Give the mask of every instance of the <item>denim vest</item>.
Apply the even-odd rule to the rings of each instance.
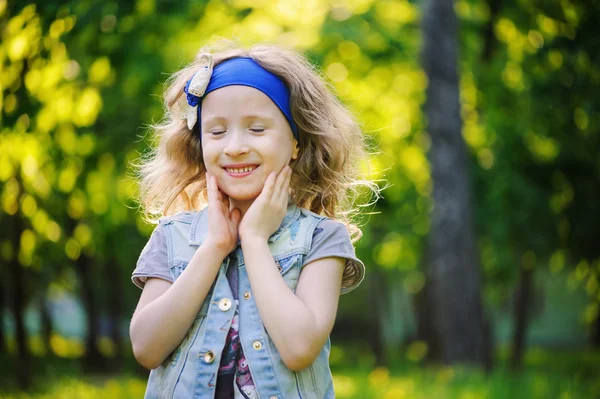
[[[239,267],[239,337],[259,397],[269,399],[308,398],[335,398],[329,364],[330,341],[328,340],[312,365],[298,372],[292,371],[285,366],[273,342],[267,333],[261,320],[248,278],[240,243],[238,241],[234,257],[227,256],[222,263],[216,279],[191,327],[181,343],[158,368],[150,372],[145,398],[214,398],[218,370],[227,335],[235,312],[235,304],[226,274],[227,267]],[[305,256],[309,252],[315,227],[324,218],[307,210],[290,205],[280,227],[268,240],[268,245],[283,278],[290,288],[295,291]],[[203,210],[198,212],[186,212],[160,219],[163,225],[167,243],[168,261],[173,279],[178,278],[206,237],[208,225],[208,213]],[[237,264],[229,261],[237,258]]]

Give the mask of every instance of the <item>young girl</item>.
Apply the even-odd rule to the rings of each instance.
[[[140,364],[151,370],[145,398],[334,398],[334,391],[328,361],[330,346],[329,336],[335,320],[339,295],[355,288],[364,277],[364,265],[355,256],[348,228],[357,239],[361,231],[349,222],[352,195],[361,184],[376,191],[375,184],[357,180],[359,160],[365,155],[361,131],[350,113],[336,99],[311,65],[297,53],[277,46],[259,45],[245,50],[230,43],[201,50],[193,63],[172,76],[164,99],[168,117],[155,128],[159,145],[140,166],[142,204],[148,215],[164,215],[141,254],[131,280],[143,290],[131,322],[130,333],[134,355]]]

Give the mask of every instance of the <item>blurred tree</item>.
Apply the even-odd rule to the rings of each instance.
[[[453,129],[451,134],[436,135],[435,114],[429,121],[429,135],[425,134],[421,109],[428,80],[419,65],[419,8],[412,1],[300,2],[203,1],[190,3],[146,0],[119,2],[113,0],[0,2],[1,51],[0,222],[12,228],[0,232],[0,277],[19,333],[23,308],[62,291],[78,295],[88,310],[86,350],[57,336],[48,318],[44,318],[48,353],[66,357],[83,357],[90,368],[102,364],[111,369],[124,354],[128,320],[140,292],[128,282],[138,254],[152,229],[135,212],[135,186],[125,166],[146,151],[152,140],[145,140],[139,126],[161,118],[161,82],[206,43],[219,36],[237,38],[244,43],[277,42],[306,52],[344,102],[358,115],[376,152],[366,167],[376,177],[386,177],[390,185],[366,225],[357,252],[367,265],[369,282],[340,302],[340,325],[351,331],[366,331],[379,363],[385,363],[400,339],[413,339],[398,332],[404,317],[392,304],[400,288],[409,295],[420,294],[429,276],[419,269],[419,263],[434,264],[435,257],[422,261],[428,234],[431,247],[438,240],[441,193],[461,194],[459,213],[441,215],[463,221],[469,240],[442,249],[451,253],[470,244],[470,261],[458,267],[477,267],[475,241],[468,229],[468,185],[450,172],[474,176],[472,207],[476,216],[486,301],[494,306],[509,301],[521,272],[523,296],[534,283],[533,270],[547,263],[551,271],[572,268],[569,285],[584,284],[591,297],[585,320],[598,320],[598,248],[594,239],[598,231],[598,101],[594,95],[599,79],[598,40],[593,22],[598,14],[598,2],[564,1],[555,4],[462,0],[453,3],[461,22],[461,50],[453,59],[443,58],[431,68],[429,90],[449,87],[435,83],[438,75],[450,82],[437,66],[459,63],[461,109],[452,90],[450,106],[442,109]],[[461,128],[470,158],[441,171],[436,160],[445,143],[459,145]],[[457,291],[476,298],[476,278],[447,282],[455,287],[443,300],[455,299]],[[518,341],[526,342],[527,300],[524,296],[514,309],[522,311]],[[23,328],[15,345],[7,341],[11,353],[35,348]],[[480,324],[481,311],[476,300],[468,301],[476,318],[465,315],[468,331]],[[431,149],[431,170],[425,153]]]
[[[598,109],[598,102],[590,92],[600,84],[597,59],[599,44],[594,23],[600,8],[600,2],[565,1],[558,3],[486,2],[457,0],[456,9],[463,23],[464,72],[461,81],[465,138],[472,152],[477,199],[477,216],[485,277],[488,282],[487,298],[501,301],[514,300],[513,368],[519,369],[526,346],[528,319],[531,313],[536,268],[547,267],[553,274],[570,267],[573,271],[567,282],[571,288],[582,282],[590,295],[590,306],[584,316],[587,323],[593,323],[598,314],[598,251],[598,246],[591,243],[598,230],[597,196],[599,184],[597,118],[592,110]],[[473,39],[483,35],[483,42]]]
[[[90,60],[89,77],[80,78],[83,61],[70,59],[65,44],[59,37],[74,28],[76,17],[63,9],[40,16],[35,4],[11,4],[2,10],[3,102],[1,148],[6,156],[0,159],[0,179],[7,183],[2,186],[3,211],[0,218],[13,228],[4,243],[2,255],[12,270],[12,302],[16,331],[18,378],[21,386],[30,386],[27,351],[36,337],[29,337],[23,325],[24,307],[38,303],[44,310],[49,284],[64,280],[59,289],[76,291],[77,284],[69,287],[66,276],[74,264],[80,265],[84,284],[82,288],[91,320],[88,328],[91,337],[87,353],[96,363],[100,357],[97,347],[99,339],[95,326],[101,321],[95,303],[96,277],[85,262],[94,252],[88,220],[95,214],[102,215],[108,207],[107,190],[98,186],[105,168],[101,161],[95,170],[93,163],[106,158],[102,152],[96,153],[96,138],[87,128],[95,123],[102,106],[99,90],[106,82],[107,67],[103,59]],[[42,317],[46,348],[63,356],[73,356],[73,350],[58,340],[53,340],[49,318]],[[110,202],[114,208],[123,208],[117,200]]]
[[[498,4],[490,1],[488,18],[481,18],[475,2],[462,2],[460,9],[466,22],[468,31],[487,32],[484,47],[470,46],[472,73],[465,81],[468,92],[464,111],[468,116],[470,129],[465,132],[480,166],[476,171],[476,186],[481,199],[478,217],[484,245],[487,254],[485,267],[490,275],[513,274],[519,281],[515,294],[515,311],[513,367],[519,369],[526,346],[527,318],[530,312],[535,269],[545,264],[554,274],[566,267],[573,269],[569,285],[581,280],[590,295],[590,306],[584,316],[588,324],[594,323],[598,316],[598,280],[600,253],[594,239],[598,232],[597,220],[600,216],[597,202],[600,180],[598,128],[600,124],[597,115],[598,99],[591,93],[600,86],[600,72],[598,67],[600,44],[596,34],[596,21],[600,11],[600,2],[565,1],[560,3],[528,4],[513,2]]]
[[[424,304],[420,313],[424,334],[429,344],[431,357],[447,364],[467,362],[491,368],[490,334],[485,322],[481,300],[481,277],[472,219],[471,192],[466,147],[461,135],[462,126],[459,105],[457,23],[452,0],[430,0],[424,3],[422,19],[423,35],[423,66],[428,78],[427,97],[425,108],[431,142],[430,156],[433,186],[433,210],[431,216],[431,226],[424,258],[427,279],[423,297]]]

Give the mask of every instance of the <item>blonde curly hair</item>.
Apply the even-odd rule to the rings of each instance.
[[[372,181],[360,178],[360,163],[367,155],[364,138],[359,124],[346,107],[333,95],[330,87],[315,68],[299,53],[277,45],[261,44],[247,48],[230,41],[221,41],[213,45],[201,47],[193,62],[169,77],[165,83],[167,87],[164,96],[165,118],[157,124],[150,125],[156,144],[150,152],[142,156],[138,162],[133,164],[139,184],[140,205],[148,222],[155,223],[159,217],[183,211],[199,210],[206,206],[206,184],[201,141],[197,131],[188,129],[186,121],[181,119],[176,104],[183,92],[186,83],[198,69],[200,54],[209,53],[213,54],[215,67],[225,60],[238,57],[250,57],[265,69],[277,75],[290,90],[290,105],[293,119],[297,125],[300,151],[299,156],[292,164],[293,175],[291,184],[292,200],[297,206],[342,222],[346,225],[354,243],[362,234],[354,219],[358,215],[359,199],[366,199],[365,204],[371,204],[370,199],[379,197],[379,187]]]

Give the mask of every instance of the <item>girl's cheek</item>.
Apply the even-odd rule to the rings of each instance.
[[[209,173],[213,174],[213,175],[217,176],[220,171],[220,169],[216,163],[213,159],[206,156],[205,157],[205,166]],[[209,155],[211,154],[206,154]]]

